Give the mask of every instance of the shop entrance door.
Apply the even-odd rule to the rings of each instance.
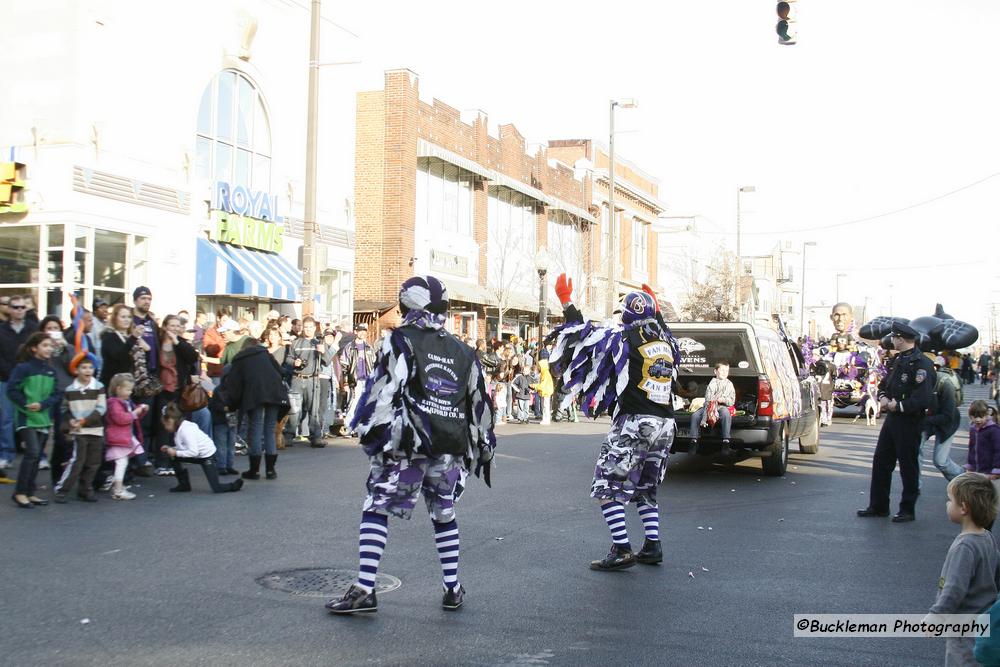
[[[452,318],[452,333],[461,338],[467,336],[474,340],[478,337],[478,314],[474,311],[465,311],[463,312],[455,313]]]

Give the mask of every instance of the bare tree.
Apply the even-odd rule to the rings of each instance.
[[[522,291],[521,287],[526,274],[530,277],[534,272],[528,241],[519,230],[515,230],[511,224],[500,221],[490,221],[488,236],[488,252],[487,291],[495,302],[498,312],[497,339],[502,337],[504,315],[510,309],[512,297]]]
[[[733,302],[735,271],[735,259],[730,252],[720,251],[713,259],[707,270],[706,279],[692,281],[690,291],[686,294],[681,310],[682,317],[688,321],[737,321],[739,309]],[[721,307],[717,307],[716,303],[721,303]]]
[[[585,305],[589,295],[589,291],[592,275],[585,269],[590,239],[587,227],[569,214],[557,211],[557,217],[552,221],[563,233],[552,234],[553,225],[549,225],[548,244],[548,252],[551,262],[549,273],[552,277],[564,272],[574,279],[574,292],[578,294],[577,301],[580,306]]]

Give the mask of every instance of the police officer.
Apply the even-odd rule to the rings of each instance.
[[[898,523],[913,521],[915,517],[915,504],[919,491],[919,450],[925,414],[933,405],[936,380],[933,364],[916,347],[917,332],[906,324],[897,321],[892,324],[891,338],[894,349],[898,352],[891,371],[880,384],[878,393],[880,406],[887,416],[880,432],[873,460],[869,506],[856,512],[861,517],[884,517],[889,515],[891,479],[898,459],[903,488],[899,511],[891,520]]]

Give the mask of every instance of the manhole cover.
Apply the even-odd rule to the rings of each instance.
[[[340,596],[357,580],[357,571],[344,569],[322,568],[301,568],[289,570],[272,572],[257,577],[256,582],[267,589],[275,590],[298,596],[317,597]],[[398,578],[384,574],[378,574],[376,578],[376,593],[383,593],[398,589],[402,584]]]

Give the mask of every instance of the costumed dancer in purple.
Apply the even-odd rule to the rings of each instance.
[[[622,325],[611,327],[584,321],[582,314],[572,303],[572,282],[563,274],[556,280],[556,291],[564,310],[565,323],[556,329],[550,337],[555,343],[550,361],[562,376],[565,395],[561,409],[576,393],[582,393],[585,414],[594,417],[606,412],[612,415],[612,427],[600,449],[590,495],[598,501],[612,536],[612,546],[607,556],[590,564],[591,569],[604,571],[630,568],[636,563],[659,564],[663,559],[659,533],[659,512],[656,498],[657,488],[665,475],[668,452],[674,438],[673,385],[676,376],[675,363],[680,357],[676,341],[662,318],[653,291],[646,286],[625,296],[622,306]],[[645,543],[637,554],[632,551],[625,520],[625,504],[635,503],[644,526]]]
[[[364,502],[359,537],[359,577],[342,598],[330,600],[325,607],[335,614],[369,613],[378,610],[375,590],[377,570],[387,542],[389,514],[408,520],[421,493],[433,522],[444,587],[442,606],[449,611],[461,607],[465,590],[458,581],[459,536],[454,505],[465,488],[467,476],[475,459],[475,473],[490,487],[490,468],[495,446],[493,405],[487,394],[484,375],[473,350],[444,329],[449,299],[444,285],[431,275],[409,278],[401,287],[398,300],[403,323],[384,339],[349,426],[357,432],[371,465],[367,483],[368,494]]]

